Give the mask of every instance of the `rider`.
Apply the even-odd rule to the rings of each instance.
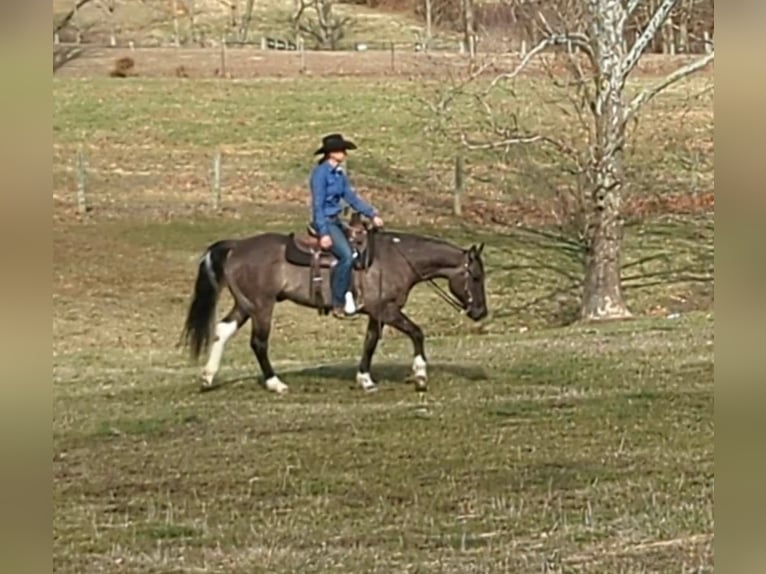
[[[339,259],[332,272],[331,285],[333,314],[337,317],[356,313],[357,307],[353,295],[349,290],[353,263],[353,251],[340,221],[341,199],[345,200],[353,209],[372,219],[374,227],[383,227],[383,221],[376,210],[357,195],[341,166],[347,155],[347,151],[357,149],[356,145],[339,134],[330,134],[323,138],[321,147],[314,154],[323,156],[311,172],[310,183],[312,199],[312,225],[320,239],[320,247],[325,250],[329,250]]]

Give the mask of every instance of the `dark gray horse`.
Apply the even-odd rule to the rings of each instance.
[[[234,306],[222,320],[216,324],[208,361],[202,373],[203,388],[210,387],[219,368],[225,344],[248,319],[252,319],[251,347],[260,366],[267,389],[281,394],[288,388],[276,375],[268,357],[268,343],[275,304],[284,300],[325,311],[330,308],[329,272],[334,259],[328,252],[321,255],[310,237],[296,238],[291,234],[265,233],[239,240],[227,240],[214,243],[204,253],[200,261],[194,292],[185,324],[184,337],[195,360],[209,346],[219,293],[224,286],[228,287],[235,301]],[[424,280],[430,282],[446,300],[476,322],[487,316],[482,255],[483,244],[464,249],[442,240],[412,234],[369,230],[363,254],[366,264],[354,272],[356,284],[364,299],[360,313],[368,317],[367,330],[356,380],[365,391],[375,390],[376,386],[370,374],[371,362],[384,325],[389,325],[407,335],[412,341],[414,353],[413,372],[417,390],[425,390],[427,377],[423,331],[402,310],[413,287]],[[446,278],[451,296],[434,282],[435,278]]]

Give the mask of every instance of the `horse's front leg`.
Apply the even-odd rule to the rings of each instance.
[[[390,317],[386,317],[386,323],[390,325],[408,336],[412,342],[414,355],[412,369],[415,386],[416,391],[422,392],[427,390],[427,365],[424,348],[424,335],[422,329],[416,324],[398,308],[394,311],[391,311]]]
[[[365,392],[377,390],[377,386],[371,377],[370,372],[372,357],[375,351],[381,335],[383,324],[378,318],[370,316],[368,323],[361,360],[356,378],[357,382]]]

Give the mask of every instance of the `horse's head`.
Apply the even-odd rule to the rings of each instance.
[[[485,318],[488,314],[485,291],[485,274],[481,256],[484,247],[483,243],[476,245],[472,245],[469,249],[464,251],[464,259],[461,270],[450,277],[449,282],[449,288],[452,293],[462,304],[468,317],[475,321]]]

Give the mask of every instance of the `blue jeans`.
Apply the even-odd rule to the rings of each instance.
[[[333,306],[343,306],[345,299],[345,293],[349,291],[352,269],[354,261],[353,256],[353,252],[345,233],[339,222],[332,220],[329,224],[329,231],[332,241],[331,251],[338,260],[332,271],[331,281],[332,301]]]

